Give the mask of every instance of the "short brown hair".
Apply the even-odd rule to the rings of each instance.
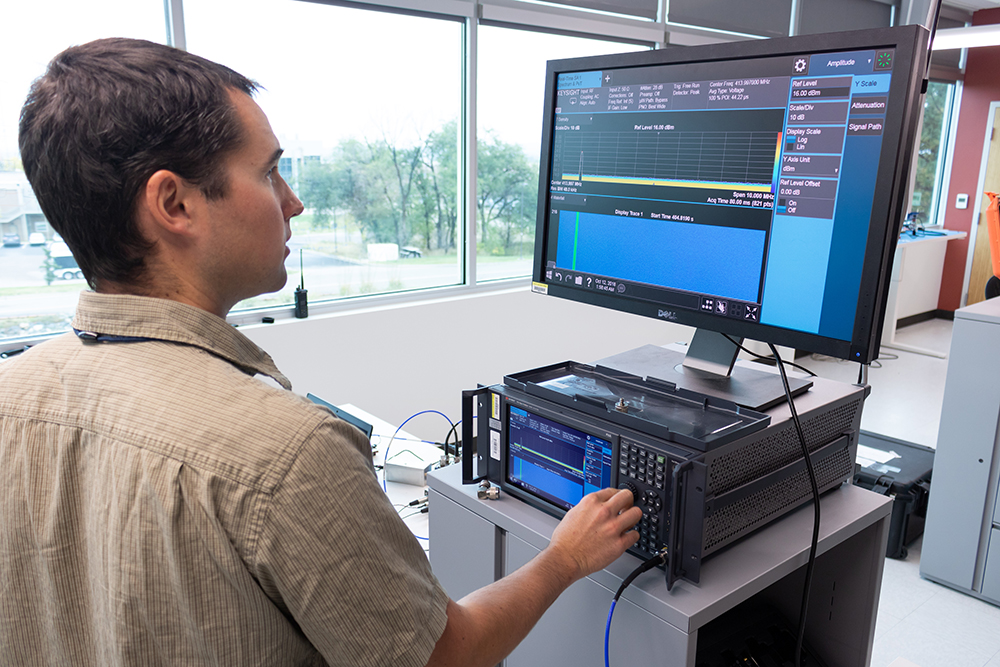
[[[165,168],[197,186],[210,200],[225,196],[228,184],[222,161],[243,142],[243,130],[228,94],[230,89],[253,95],[258,84],[224,66],[167,46],[146,41],[116,38],[99,40],[64,50],[49,63],[46,73],[34,82],[20,114],[19,145],[24,169],[47,219],[69,246],[92,289],[102,281],[134,285],[143,283],[146,256],[152,247],[137,227],[134,212],[137,198],[154,172]]]

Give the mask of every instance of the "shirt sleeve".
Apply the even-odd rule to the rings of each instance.
[[[361,453],[370,447],[358,430],[340,420],[328,418],[308,436],[265,509],[255,559],[256,576],[268,595],[291,617],[329,665],[351,667],[391,665],[419,667],[425,665],[446,624],[447,595],[434,576],[423,549],[387,499],[372,472],[370,460]]]

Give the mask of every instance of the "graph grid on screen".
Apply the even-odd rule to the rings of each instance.
[[[665,187],[726,188],[736,187],[751,191],[770,191],[776,178],[781,131],[711,131],[679,132],[606,131],[584,134],[558,135],[555,152],[562,179],[589,182],[624,183]]]

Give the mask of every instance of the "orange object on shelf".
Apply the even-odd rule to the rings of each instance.
[[[992,192],[985,192],[990,201],[986,210],[986,218],[992,269],[994,276],[1000,277],[1000,195]]]

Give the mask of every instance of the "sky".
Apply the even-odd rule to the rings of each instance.
[[[163,5],[161,0],[101,0],[87,3],[67,0],[36,0],[32,2],[6,2],[3,8],[4,37],[0,41],[0,108],[0,160],[17,156],[17,127],[20,110],[32,81],[43,73],[49,60],[68,46],[103,37],[126,36],[165,42],[166,36]]]

